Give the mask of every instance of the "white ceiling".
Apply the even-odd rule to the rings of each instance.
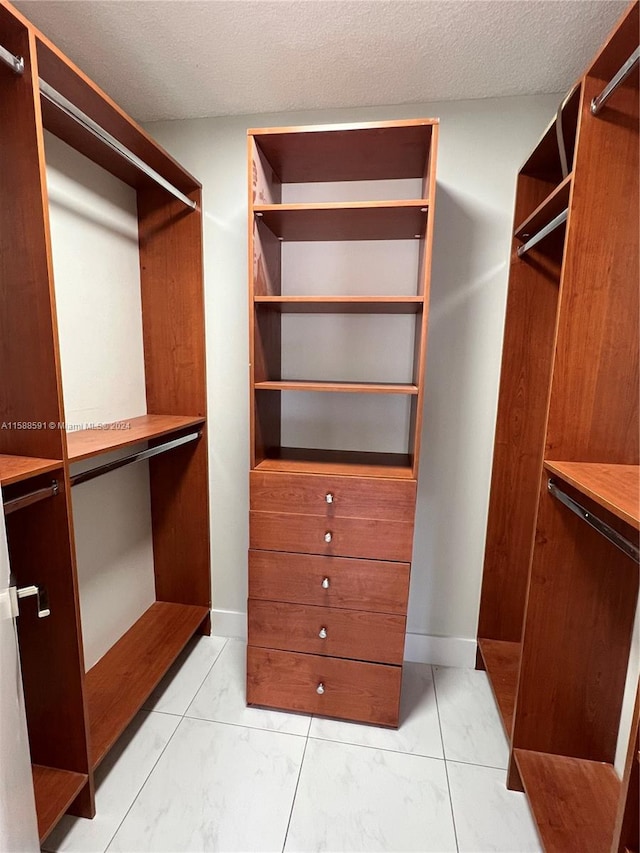
[[[628,3],[624,0],[344,0],[20,0],[15,5],[134,117],[140,121],[306,109],[398,104],[566,91],[584,69]]]

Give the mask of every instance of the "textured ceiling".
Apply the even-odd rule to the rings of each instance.
[[[220,115],[410,103],[565,91],[580,74],[627,5],[624,0],[366,0],[20,0],[15,5],[132,115],[141,121]]]

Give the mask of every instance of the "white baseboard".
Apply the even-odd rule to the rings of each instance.
[[[407,634],[406,638],[404,658],[408,661],[427,663],[444,666],[471,668],[475,666],[476,654],[476,641],[471,639],[451,637],[441,637],[418,634]],[[245,612],[213,609],[211,613],[212,623],[212,634],[217,636],[247,639],[247,617]]]
[[[470,668],[475,667],[477,642],[472,639],[453,637],[442,637],[410,633],[406,635],[404,657],[406,661],[429,663],[444,666]]]

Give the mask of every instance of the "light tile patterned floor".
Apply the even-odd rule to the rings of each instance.
[[[541,849],[524,795],[504,788],[507,746],[485,673],[410,663],[405,670],[400,727],[398,731],[244,707],[244,644],[236,639],[200,638],[195,639],[97,772],[97,816],[92,822],[66,816],[44,845],[44,850],[77,853],[189,853],[269,851],[343,853],[350,851],[494,853],[536,853]]]

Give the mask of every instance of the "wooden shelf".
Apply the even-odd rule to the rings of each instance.
[[[155,602],[86,675],[86,691],[90,730],[91,760],[94,768],[98,765],[173,663],[209,613],[208,607],[161,602]]]
[[[351,382],[330,382],[308,381],[280,380],[278,381],[268,381],[256,382],[254,386],[256,390],[264,390],[347,393],[388,394],[417,395],[418,389],[417,385],[407,384]]]
[[[87,775],[64,770],[37,765],[32,765],[32,772],[37,816],[39,839],[41,844],[61,818],[88,780]]]
[[[203,424],[205,419],[201,417],[166,415],[146,415],[106,425],[104,429],[90,429],[68,433],[67,438],[69,462],[76,462],[149,440],[162,437],[186,428]]]
[[[408,454],[366,452],[362,451],[343,451],[282,447],[267,449],[267,457],[255,466],[255,470],[291,473],[317,473],[333,475],[372,476],[379,478],[413,479],[411,459]]]
[[[517,240],[524,241],[531,237],[568,207],[570,191],[574,173],[570,173],[547,197],[515,230],[514,235]]]
[[[583,853],[587,851],[607,853],[611,849],[620,785],[620,781],[611,765],[587,760],[516,749],[514,756],[545,850],[549,853]]]
[[[640,529],[640,466],[597,463],[563,462],[545,461],[544,466],[547,471],[560,477],[587,497],[636,529]]]
[[[308,314],[312,313],[345,314],[416,314],[422,311],[424,306],[424,298],[420,296],[381,296],[377,297],[363,296],[258,296],[253,300],[257,308],[266,307],[282,313],[301,313]]]
[[[438,122],[432,118],[421,120],[297,127],[293,128],[264,128],[250,129],[248,133],[255,136],[258,147],[283,183],[326,182],[422,178],[426,168],[432,136],[432,126]]]
[[[488,639],[479,639],[478,643],[485,667],[500,713],[507,738],[511,742],[513,724],[513,719],[517,690],[521,650],[521,643],[492,640]]]
[[[7,486],[52,471],[59,469],[63,467],[63,461],[57,460],[0,454],[0,485]]]
[[[424,200],[409,200],[294,204],[254,205],[254,213],[270,230],[277,237],[289,241],[385,240],[402,239],[412,239],[424,236],[429,202]]]

